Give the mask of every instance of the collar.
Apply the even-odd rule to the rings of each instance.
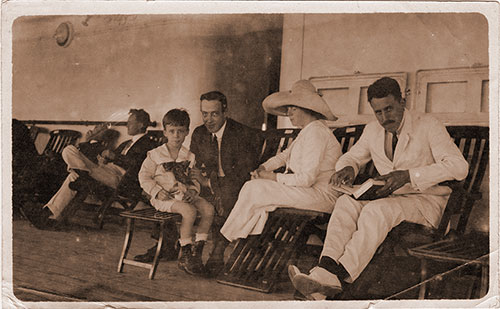
[[[227,119],[226,119],[223,125],[217,132],[211,134],[215,134],[217,138],[220,141],[221,140],[227,123]]]
[[[146,132],[145,132],[143,133],[142,133],[132,136],[131,141],[132,139],[132,144],[134,144],[136,142],[145,135],[146,135]]]
[[[400,135],[401,132],[405,122],[407,111],[405,107],[402,119],[400,125],[397,130],[396,133],[398,135]]]
[[[402,119],[400,123],[400,125],[396,131],[396,136],[400,137],[398,136],[400,135],[405,123],[407,111],[405,107]],[[388,134],[391,132],[387,131],[384,128],[385,133]],[[391,135],[392,137],[392,134]]]

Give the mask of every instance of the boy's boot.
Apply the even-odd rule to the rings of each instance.
[[[189,274],[194,275],[201,274],[203,271],[202,265],[198,265],[195,261],[195,259],[191,244],[187,244],[189,245],[182,246],[181,249],[181,256],[180,256],[178,264],[179,268],[183,270]],[[199,263],[201,264],[201,257]]]
[[[203,250],[205,243],[205,241],[196,241],[194,244],[192,259],[192,263],[190,265],[190,269],[191,269],[193,273],[200,274],[204,273],[204,269],[202,261],[202,256]]]
[[[188,272],[187,270],[190,258],[191,260],[192,258],[192,245],[190,244],[186,244],[188,245],[181,246],[180,250],[181,252],[180,256],[178,260],[178,266],[179,268]]]

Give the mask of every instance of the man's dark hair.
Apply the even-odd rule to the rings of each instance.
[[[150,116],[145,110],[141,109],[131,109],[129,112],[130,115],[134,115],[137,121],[141,122],[143,125],[143,129],[144,131],[148,128],[147,127],[151,125]]]
[[[374,98],[383,98],[389,96],[387,95],[392,95],[397,101],[401,101],[402,96],[400,87],[397,81],[392,78],[388,77],[384,77],[374,82],[374,83],[369,86],[367,95],[369,103]]]
[[[218,91],[210,91],[212,92],[208,92],[201,95],[200,100],[200,101],[207,100],[207,101],[216,100],[220,102],[222,106],[222,110],[224,113],[227,109],[227,101],[226,96],[222,93]]]
[[[178,126],[185,126],[189,130],[190,120],[189,114],[185,110],[181,109],[172,109],[165,114],[162,121],[164,129],[167,125]]]

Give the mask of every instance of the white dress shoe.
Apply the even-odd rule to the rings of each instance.
[[[340,281],[335,274],[330,273],[325,269],[320,267],[316,267],[312,269],[309,275],[304,274],[299,271],[296,273],[298,269],[294,269],[292,264],[289,268],[289,276],[293,273],[292,283],[296,289],[309,299],[323,299],[327,297],[331,297],[341,292],[342,290]]]

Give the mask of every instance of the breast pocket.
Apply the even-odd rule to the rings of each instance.
[[[416,139],[409,141],[407,145],[399,157],[398,164],[402,167],[408,168],[417,167],[433,163],[433,159],[431,150],[427,142]]]

